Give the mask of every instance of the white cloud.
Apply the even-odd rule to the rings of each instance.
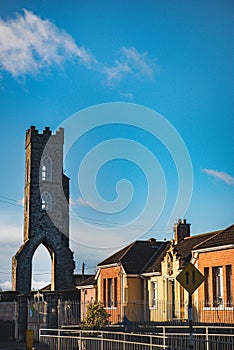
[[[0,214],[0,223],[1,221],[0,230],[0,279],[1,279],[0,283],[0,287],[4,290],[11,290],[11,282],[8,281],[11,277],[11,270],[12,256],[15,255],[23,241],[22,215],[21,211],[17,215],[18,211],[14,211],[8,212],[5,211]]]
[[[94,206],[94,202],[85,200],[85,199],[82,198],[84,197],[79,196],[78,199],[76,199],[72,197],[70,197],[70,204],[71,208],[84,207],[92,207]]]
[[[11,281],[6,281],[1,283],[0,284],[0,289],[4,291],[12,290],[12,285]]]
[[[17,202],[18,205],[24,206],[24,196],[22,199],[18,199]]]
[[[131,101],[133,100],[134,96],[132,93],[122,92],[120,91],[119,93],[121,97],[125,98]]]
[[[127,63],[131,69],[131,71],[142,77],[146,77],[150,79],[154,79],[154,72],[152,67],[153,63],[148,56],[148,54],[146,53],[141,54],[133,47],[128,48],[124,47],[122,47],[121,52],[122,52]]]
[[[202,173],[203,172],[213,177],[223,181],[227,184],[229,185],[233,185],[234,183],[234,177],[225,172],[215,170],[211,169],[202,169]]]
[[[70,196],[69,203],[71,208],[73,208],[77,207],[77,202],[74,198]]]
[[[89,66],[94,59],[88,51],[81,47],[79,48],[75,43],[73,39],[69,34],[55,26],[51,21],[42,19],[31,12],[26,10],[24,10],[23,14],[17,14],[14,19],[0,20],[0,64],[3,70],[8,71],[13,77],[22,76],[28,74],[37,74],[41,69],[56,65],[60,66],[64,61],[73,57],[79,58],[80,62]]]
[[[123,46],[120,51],[120,58],[115,61],[115,65],[111,67],[106,67],[108,66],[103,67],[103,71],[106,75],[106,80],[108,85],[114,85],[124,78],[126,76],[130,74],[140,79],[145,78],[152,80],[154,77],[154,69],[156,65],[154,61],[149,58],[147,53],[140,53],[133,47],[128,48]]]
[[[115,65],[112,67],[103,67],[103,71],[106,76],[106,79],[107,85],[114,85],[121,80],[126,73],[130,73],[131,71],[131,69],[127,63],[120,63],[119,61],[115,61]]]
[[[39,281],[37,281],[33,280],[32,283],[32,290],[38,290],[44,287],[50,283],[49,281],[43,281],[45,280]],[[0,281],[0,290],[7,291],[12,290],[12,282],[7,280],[7,281],[2,282],[2,284]]]
[[[123,79],[131,74],[136,78],[153,79],[154,75],[155,62],[149,58],[147,53],[139,53],[135,47],[122,47],[119,52],[118,59],[115,60],[114,64],[104,64],[98,61],[89,50],[83,47],[78,47],[71,35],[59,28],[48,19],[44,20],[30,11],[24,10],[22,14],[17,13],[15,17],[4,20],[0,18],[0,69],[9,73],[15,78],[29,75],[37,75],[43,70],[48,70],[54,66],[62,67],[65,61],[75,59],[76,64],[82,64],[88,69],[99,72],[105,77],[105,81],[108,86],[114,86]]]
[[[51,283],[49,282],[51,281],[47,281],[41,280],[43,281],[37,281],[33,280],[32,283],[32,290],[37,290],[41,289]]]

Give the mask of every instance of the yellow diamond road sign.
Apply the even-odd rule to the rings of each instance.
[[[200,271],[191,263],[190,263],[184,267],[184,268],[176,278],[177,281],[191,294],[195,293],[194,292],[200,285],[204,280],[204,277]]]

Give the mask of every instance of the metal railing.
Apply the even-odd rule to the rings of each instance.
[[[183,320],[183,321],[188,319],[188,301],[181,302],[180,300],[176,300],[172,303],[171,301],[157,300],[153,307],[145,302],[143,301],[134,301],[123,303],[118,302],[115,306],[105,308],[109,316],[108,321],[112,324],[120,323],[124,320],[120,319],[124,314],[130,321],[137,322],[145,322],[149,321],[158,322],[163,322]],[[212,306],[215,304],[205,302],[202,300],[195,300],[193,303],[193,318],[194,322],[216,323],[234,324],[234,307],[228,304],[224,304],[217,306]],[[74,301],[67,301],[59,303],[58,307],[59,313],[59,325],[80,323],[85,317],[88,303],[85,303],[72,300]]]
[[[183,350],[191,349],[189,346],[189,334],[185,332],[172,332],[169,327],[163,326],[163,332],[156,335],[150,334],[141,334],[118,332],[69,330],[57,329],[41,329],[39,335],[40,343],[44,343],[47,344],[49,350],[154,350],[158,349],[171,350]],[[211,333],[208,326],[205,333],[195,333],[193,339],[193,350],[234,350],[234,334],[220,333]]]

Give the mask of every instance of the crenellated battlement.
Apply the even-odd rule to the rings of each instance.
[[[50,142],[52,143],[56,143],[63,144],[64,142],[64,130],[63,128],[59,128],[54,135],[49,127],[45,127],[41,134],[35,126],[30,126],[30,128],[26,131],[25,146],[27,147],[30,142],[37,143],[43,143],[45,144],[50,138]]]

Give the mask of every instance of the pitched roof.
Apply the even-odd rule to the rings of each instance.
[[[210,238],[211,238],[216,235],[219,231],[214,231],[216,232],[211,232],[203,234],[187,237],[182,240],[177,244],[175,245],[174,249],[177,253],[183,259],[189,258],[190,254],[194,247],[203,242],[204,242]]]
[[[158,241],[150,239],[146,241],[136,241],[112,255],[97,265],[100,267],[107,265],[120,263],[124,269],[127,274],[137,274],[141,273],[158,253],[160,247],[166,243],[164,242]]]
[[[95,279],[95,275],[93,275],[91,276],[80,283],[79,282],[78,288],[80,287],[89,286],[94,285],[92,286],[97,285],[97,280]]]
[[[153,258],[151,263],[149,263],[147,267],[144,271],[144,273],[159,272],[160,274],[161,270],[161,263],[163,260],[167,250],[169,249],[170,243],[170,242],[166,241],[168,242],[162,242],[165,244],[162,244],[160,248],[158,250],[158,254],[156,254]]]
[[[91,274],[74,274],[73,277],[74,282],[75,286],[79,286],[82,282],[86,280],[92,276]]]
[[[233,244],[234,244],[234,224],[230,226],[223,230],[216,232],[217,233],[203,242],[199,244],[198,244],[193,248],[194,250],[199,249],[203,249],[217,247]]]

